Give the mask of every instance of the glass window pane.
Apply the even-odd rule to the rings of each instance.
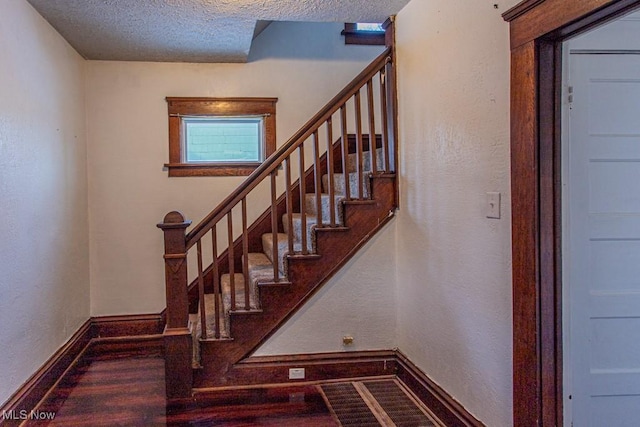
[[[382,28],[382,24],[378,23],[357,23],[356,26],[356,30],[359,31],[367,31],[380,32],[384,32],[384,29]]]
[[[183,118],[185,126],[185,150],[186,162],[213,162],[230,163],[259,162],[263,160],[262,137],[263,122],[262,118]]]

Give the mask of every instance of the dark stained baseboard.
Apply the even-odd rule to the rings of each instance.
[[[443,423],[449,427],[484,427],[484,424],[472,415],[457,401],[423,372],[400,351],[396,351],[396,357],[398,367],[397,376]]]
[[[250,357],[235,365],[229,371],[227,377],[230,387],[238,386],[243,387],[248,386],[278,384],[277,385],[316,382],[343,379],[395,375],[396,369],[395,352],[391,350],[383,350],[379,351],[362,351],[270,356],[258,356]],[[290,380],[288,376],[289,368],[305,368],[305,376],[304,380]]]
[[[55,385],[60,378],[77,362],[82,355],[90,355],[96,357],[114,357],[130,355],[156,355],[162,353],[162,333],[164,326],[164,318],[160,313],[159,314],[142,315],[94,317],[86,321],[61,348],[57,351],[0,407],[0,425],[5,426],[19,425],[22,420],[4,420],[1,414],[13,411],[18,415],[23,409],[28,413],[35,408],[38,404]]]
[[[237,388],[274,385],[298,384],[369,377],[397,376],[440,420],[450,427],[485,427],[482,423],[474,417],[459,403],[418,368],[402,352],[395,350],[380,350],[292,355],[262,356],[250,357],[235,365],[231,372],[230,388]],[[28,412],[34,409],[61,377],[84,355],[99,358],[106,358],[127,356],[162,355],[162,329],[165,321],[162,315],[127,315],[90,318],[86,321],[74,335],[0,408],[0,413],[24,410]],[[305,368],[305,380],[288,380],[288,368]],[[4,420],[0,416],[0,425],[18,425],[20,421]],[[206,393],[207,389],[194,389],[194,393]]]
[[[162,334],[164,328],[165,320],[162,314],[145,314],[143,315],[131,315],[109,316],[96,317],[92,318],[92,326],[95,331],[95,337],[103,338],[106,337],[128,337],[146,335],[155,335]]]
[[[163,352],[163,338],[162,334],[155,334],[153,335],[144,335],[119,337],[97,338],[92,339],[87,348],[85,354],[90,357],[95,358],[110,358],[136,356],[161,356]]]
[[[44,363],[0,408],[0,425],[18,425],[23,421],[3,419],[2,415],[11,411],[18,413],[25,411],[29,412],[36,407],[40,401],[74,363],[85,350],[93,338],[92,333],[92,322],[89,318],[69,340]]]

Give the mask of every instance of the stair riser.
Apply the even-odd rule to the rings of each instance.
[[[330,208],[330,198],[326,193],[321,196],[321,216],[323,225],[330,224],[331,219],[330,216],[331,209]],[[318,216],[318,212],[315,194],[307,194],[305,198],[305,211],[312,216]],[[343,224],[342,217],[342,204],[343,196],[338,195],[334,199],[334,220],[337,226]]]
[[[281,277],[286,277],[287,273],[286,256],[289,250],[287,238],[285,234],[278,234],[278,240],[277,244],[278,250],[278,267]],[[269,261],[273,263],[273,245],[269,235],[267,238],[265,234],[262,239],[263,245],[263,250],[269,260]]]
[[[367,172],[363,174],[363,192],[361,197],[359,197],[358,178],[356,173],[349,174],[349,190],[351,199],[368,199],[370,193],[369,188],[370,182],[369,173]],[[346,190],[345,179],[343,174],[334,174],[334,192],[338,195],[346,195]],[[323,188],[328,192],[328,175],[322,176]]]
[[[376,171],[379,172],[384,171],[384,154],[382,148],[378,148],[376,151],[376,164],[377,168]],[[349,154],[347,161],[347,168],[348,172],[357,172],[357,154]],[[362,162],[364,171],[372,171],[371,164],[371,155],[370,151],[363,152],[363,157]]]
[[[313,253],[315,246],[315,234],[314,230],[317,225],[317,221],[315,217],[307,216],[305,221],[306,229],[306,237],[307,251]],[[294,250],[299,252],[302,247],[302,232],[303,226],[301,217],[297,216],[292,218],[294,246]],[[286,214],[283,218],[285,235],[289,233],[289,228]],[[288,252],[288,247],[286,246]]]

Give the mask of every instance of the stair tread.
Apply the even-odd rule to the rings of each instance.
[[[216,322],[215,315],[215,294],[204,294],[206,321],[206,336],[201,336],[202,326],[200,321],[201,319],[201,308],[199,304],[196,323],[197,336],[203,339],[215,339],[215,326]],[[228,317],[224,312],[222,300],[220,296],[218,296],[219,300],[219,305],[220,339],[230,339]]]
[[[320,213],[323,223],[327,224],[331,222],[331,196],[325,192],[320,194],[321,202],[321,211]],[[338,194],[334,192],[334,219],[335,223],[340,224],[343,222],[343,208],[342,201],[345,199],[344,194]],[[316,200],[316,193],[307,193],[305,196],[305,202],[306,212],[317,217],[318,213],[318,206]]]
[[[222,290],[224,307],[226,312],[233,309],[235,311],[242,310],[246,310],[245,297],[245,290],[244,275],[241,273],[235,273],[233,276],[234,280],[235,294],[235,300],[236,306],[234,309],[231,304],[231,274],[225,274],[221,276],[221,286]],[[255,285],[248,281],[249,295],[249,310],[255,310],[259,309],[258,304],[257,291]]]
[[[256,286],[261,282],[273,282],[274,275],[273,270],[273,264],[267,256],[263,253],[250,253],[248,257],[249,258],[248,269],[250,281]]]
[[[287,261],[286,263],[287,256],[302,252],[302,245],[300,241],[294,241],[293,247],[294,251],[294,254],[289,254],[288,234],[282,233],[277,233],[278,259],[278,263],[280,275],[280,279],[287,277]],[[273,235],[272,233],[262,234],[263,251],[271,262],[272,261]],[[308,240],[307,248],[307,252],[312,252],[311,248],[314,246],[314,242]]]
[[[346,195],[345,186],[345,174],[341,173],[333,173],[334,189],[335,193],[342,196]],[[357,197],[359,192],[358,183],[358,172],[350,172],[348,175],[350,197],[353,198]],[[370,184],[369,179],[371,175],[370,171],[363,171],[362,177],[363,183],[363,195],[359,198],[368,198],[370,193],[369,188]],[[328,188],[328,174],[322,175],[322,185],[325,192]]]
[[[377,171],[384,171],[384,164],[383,152],[382,148],[376,148],[376,165]],[[372,170],[371,165],[371,155],[369,150],[363,152],[363,169],[365,172],[369,172]],[[356,159],[357,153],[351,153],[348,155],[347,166],[347,171],[352,172],[357,171],[356,164]]]

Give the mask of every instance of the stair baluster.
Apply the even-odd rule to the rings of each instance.
[[[387,110],[387,97],[386,74],[386,69],[384,69],[379,73],[380,89],[380,96],[381,102],[380,102],[382,133],[382,139],[384,162],[384,169],[386,173],[390,173],[389,150],[388,119]]]
[[[351,196],[350,185],[348,170],[348,162],[349,148],[347,128],[347,115],[346,104],[340,107],[341,131],[341,137],[342,159],[342,168],[344,180],[345,196],[345,200],[351,200]]]
[[[273,244],[272,244],[273,276],[273,281],[277,283],[280,279],[279,253],[279,249],[277,207],[276,173],[274,170],[271,174],[271,224]]]
[[[375,127],[375,120],[373,90],[373,81],[371,78],[367,83],[368,114],[369,118],[369,141],[370,165],[371,171],[374,175],[377,174],[377,145]]]
[[[235,311],[237,307],[235,283],[235,260],[234,251],[233,228],[232,210],[230,209],[227,215],[228,243],[228,252],[229,274],[230,291],[231,311]]]
[[[357,153],[356,157],[357,179],[358,200],[362,200],[364,197],[364,183],[363,160],[363,144],[361,99],[360,90],[358,90],[355,95],[355,109],[356,131],[356,135]]]
[[[241,203],[242,217],[242,228],[243,258],[243,263],[242,261],[244,284],[244,309],[248,311],[251,309],[250,304],[250,296],[249,275],[248,271],[249,263],[249,243],[248,239],[247,216],[247,205],[246,198],[247,197],[243,198]]]
[[[289,254],[294,254],[294,236],[292,231],[293,229],[293,207],[291,183],[291,160],[289,156],[285,160],[286,201],[287,217],[287,226],[289,231],[287,241],[288,239],[288,250]]]
[[[306,203],[306,190],[304,149],[304,142],[299,145],[299,171],[300,181],[299,185],[300,195],[301,238],[301,252],[304,256],[308,254],[307,245],[307,236],[306,232],[307,226]],[[294,233],[293,229],[289,232]]]
[[[326,123],[327,129],[327,173],[329,205],[330,227],[336,227],[335,203],[334,172],[334,161],[333,132],[333,122],[330,116]]]
[[[322,214],[322,200],[321,196],[322,192],[321,185],[322,180],[321,176],[319,144],[318,131],[316,130],[313,134],[313,142],[314,164],[313,163],[315,181],[314,179],[316,210],[316,227],[323,227]],[[305,232],[305,229],[302,230]]]
[[[205,299],[204,278],[203,271],[202,248],[202,244],[200,239],[197,243],[197,257],[198,279],[198,290],[200,311],[201,317],[200,315],[201,335],[206,338],[208,334],[207,327],[205,305]]]
[[[221,328],[220,321],[221,309],[220,305],[221,295],[221,291],[219,269],[219,264],[217,246],[217,228],[215,224],[211,227],[212,239],[212,251],[213,263],[212,276],[214,295],[214,314],[216,320],[214,324],[215,333],[214,335],[215,339],[220,339],[221,335]]]

